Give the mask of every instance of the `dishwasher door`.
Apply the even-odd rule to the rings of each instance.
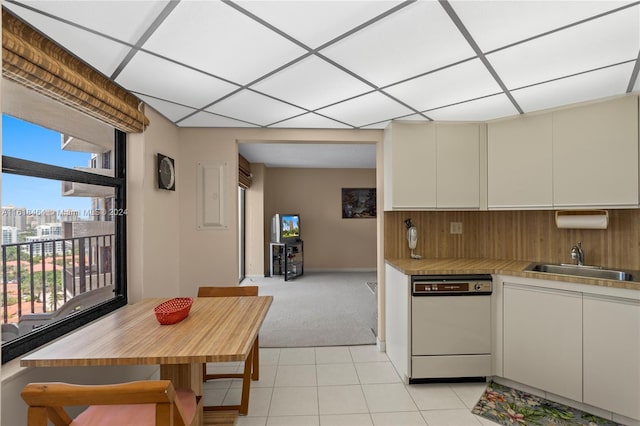
[[[413,356],[432,355],[466,355],[491,354],[491,296],[475,294],[448,296],[412,295],[411,336],[412,347],[411,351]]]

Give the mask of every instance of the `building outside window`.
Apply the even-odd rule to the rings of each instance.
[[[121,306],[126,304],[126,215],[124,170],[126,134],[114,129],[112,141],[83,140],[3,114],[2,201],[3,232],[2,249],[2,266],[0,273],[2,341],[2,361],[6,362]]]

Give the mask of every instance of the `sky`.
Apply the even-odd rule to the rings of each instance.
[[[2,115],[2,156],[9,156],[71,168],[75,166],[87,166],[91,156],[90,153],[62,151],[60,133],[6,115]],[[52,180],[27,177],[3,173],[2,178],[2,191],[1,196],[2,206],[12,205],[16,207],[23,207],[29,210],[42,210],[47,209],[62,210],[71,209],[78,210],[81,216],[87,216],[82,213],[91,207],[90,198],[86,197],[62,197],[61,192],[61,182]]]

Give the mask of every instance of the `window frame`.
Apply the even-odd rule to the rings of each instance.
[[[2,344],[2,364],[14,359],[35,349],[94,320],[106,315],[127,304],[127,270],[126,215],[115,215],[115,258],[114,289],[115,293],[113,298],[49,324],[45,325],[30,333]],[[114,176],[112,177],[7,156],[2,155],[2,173],[6,173],[34,177],[112,187],[115,191],[115,209],[126,211],[126,145],[127,133],[114,128]]]

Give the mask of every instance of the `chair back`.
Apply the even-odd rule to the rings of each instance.
[[[171,382],[167,380],[150,380],[108,385],[79,385],[56,382],[27,384],[20,394],[28,406],[27,426],[47,426],[50,422],[57,426],[101,424],[135,424],[139,426],[190,426],[194,420],[198,400],[191,390],[175,390]],[[90,406],[73,420],[63,408],[73,406]]]
[[[199,287],[198,292],[198,297],[229,297],[252,296],[258,296],[258,286],[228,286],[220,287],[208,286],[203,287]]]

